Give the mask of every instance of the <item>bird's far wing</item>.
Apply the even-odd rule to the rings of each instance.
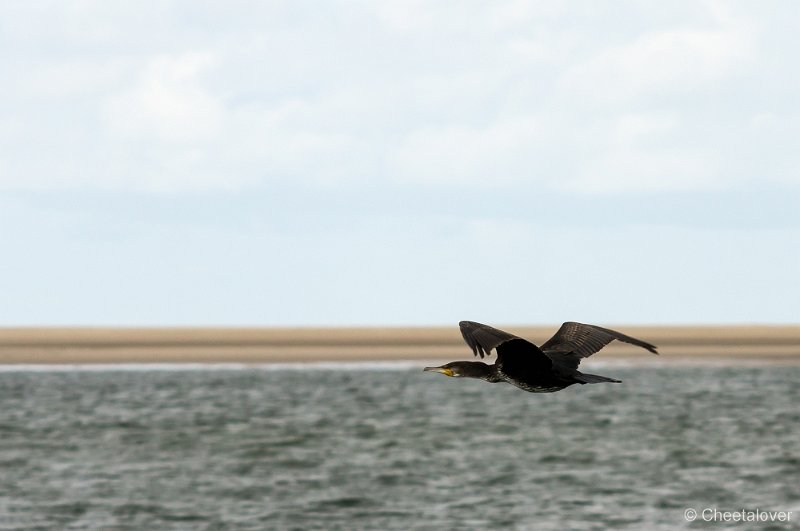
[[[537,346],[522,338],[504,331],[479,323],[468,321],[461,321],[459,325],[463,338],[476,356],[484,357],[489,355],[492,349],[496,350],[498,361],[502,363],[507,372],[517,370],[545,369],[552,366],[552,361]]]
[[[475,356],[483,357],[490,355],[491,350],[495,349],[504,343],[516,339],[522,339],[517,336],[489,326],[480,323],[469,321],[461,321],[459,325],[462,335],[466,343],[472,350]]]
[[[631,337],[616,331],[597,326],[573,322],[565,322],[552,338],[551,338],[540,347],[550,358],[576,369],[582,358],[586,358],[597,352],[616,339],[620,341],[644,348],[654,354],[658,354],[655,346],[651,344]]]

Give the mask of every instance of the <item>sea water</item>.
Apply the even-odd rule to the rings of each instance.
[[[797,529],[800,522],[800,367],[721,367],[597,368],[594,372],[622,379],[624,383],[574,386],[553,394],[530,394],[508,385],[444,377],[411,365],[340,365],[257,368],[215,366],[114,368],[20,368],[0,372],[0,529],[670,529],[689,528]],[[792,511],[789,522],[703,522],[703,513],[690,523],[686,509],[729,511]]]

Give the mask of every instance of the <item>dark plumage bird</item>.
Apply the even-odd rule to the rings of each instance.
[[[565,322],[555,335],[539,347],[520,337],[486,325],[469,321],[461,321],[459,325],[464,339],[475,355],[484,358],[495,348],[497,357],[495,364],[491,365],[481,362],[456,361],[437,367],[426,367],[424,371],[435,371],[449,376],[478,378],[490,382],[508,382],[528,392],[555,392],[574,384],[588,384],[608,382],[620,383],[620,380],[578,371],[580,361],[599,351],[615,339],[627,343],[641,347],[653,353],[658,354],[654,345],[606,328],[574,322]]]

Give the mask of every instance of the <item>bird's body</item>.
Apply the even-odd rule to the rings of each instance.
[[[490,365],[480,362],[454,362],[438,367],[426,367],[425,371],[434,371],[450,376],[478,378],[492,383],[507,382],[529,392],[555,392],[574,384],[612,382],[617,384],[621,381],[612,378],[579,372],[578,367],[581,359],[591,356],[615,339],[644,348],[657,355],[656,346],[606,328],[573,322],[565,322],[554,336],[539,347],[522,338],[492,327],[471,321],[461,321],[459,325],[464,339],[475,355],[482,358],[495,349],[497,356],[496,364]]]

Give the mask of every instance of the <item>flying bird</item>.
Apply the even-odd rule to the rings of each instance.
[[[614,340],[620,341],[641,347],[657,355],[656,346],[612,330],[593,325],[565,321],[554,336],[539,347],[524,339],[504,331],[472,321],[461,321],[459,325],[463,338],[476,356],[483,358],[495,350],[497,358],[493,365],[480,362],[458,361],[449,363],[439,367],[427,367],[423,370],[438,372],[447,376],[478,378],[492,383],[507,382],[529,392],[555,392],[574,384],[620,383],[620,380],[598,375],[583,373],[577,370],[581,360],[599,351]]]

